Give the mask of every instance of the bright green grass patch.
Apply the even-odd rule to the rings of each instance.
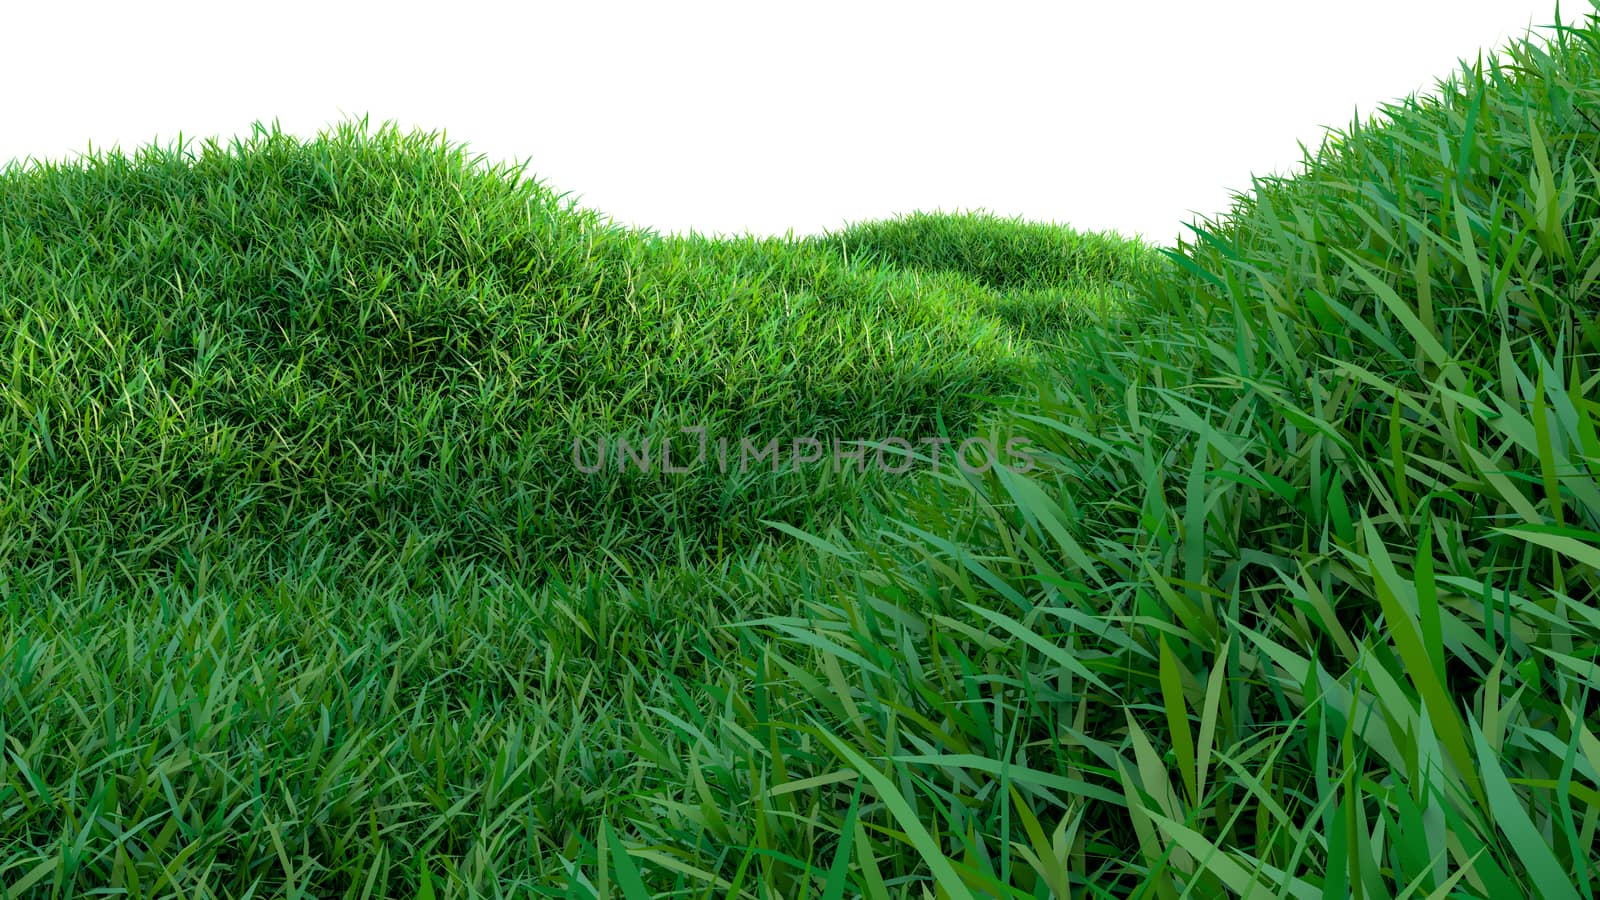
[[[849,256],[883,262],[901,267],[963,274],[988,287],[998,289],[1036,288],[1069,288],[1091,293],[1103,292],[1108,285],[1134,282],[1155,269],[1161,257],[1138,242],[1115,235],[1079,232],[1066,226],[1032,222],[980,212],[948,214],[917,212],[887,220],[864,222],[812,240],[819,244],[832,247]]]
[[[363,122],[307,142],[261,128],[247,141],[94,156],[74,164],[10,168],[0,179],[0,353],[3,375],[0,565],[50,578],[82,565],[132,576],[185,564],[274,573],[325,554],[485,561],[527,579],[551,565],[598,559],[637,563],[713,557],[761,538],[761,519],[825,526],[873,480],[742,459],[665,474],[664,442],[677,436],[676,467],[696,459],[695,427],[716,441],[870,440],[958,429],[1030,365],[1036,341],[1016,318],[991,315],[993,292],[961,279],[848,262],[828,248],[790,240],[667,240],[609,225],[506,167],[488,168],[429,135],[368,134]],[[627,462],[620,441],[650,448],[649,463]],[[341,562],[329,577],[360,573]]]
[[[918,212],[887,220],[866,222],[811,239],[812,243],[834,249],[848,259],[963,277],[990,291],[984,311],[1039,341],[1052,343],[1092,322],[1118,312],[1137,284],[1161,269],[1166,262],[1158,252],[1135,240],[1108,233],[1085,233],[1062,225],[1032,222],[980,212],[951,214]]]

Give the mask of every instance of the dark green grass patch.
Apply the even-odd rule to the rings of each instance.
[[[705,725],[662,716],[672,747],[653,802],[682,816],[634,820],[630,846],[645,854],[664,846],[730,880],[745,858],[714,853],[713,833],[750,848],[770,895],[822,894],[834,870],[859,895],[978,897],[1593,897],[1600,893],[1600,427],[1600,167],[1600,18],[1524,43],[1335,136],[1295,178],[1259,180],[1220,221],[1201,222],[1119,322],[1081,331],[1067,343],[1071,360],[993,421],[997,431],[1028,435],[1037,451],[1034,472],[918,479],[903,487],[883,518],[842,534],[774,591],[807,598],[786,615],[751,618],[706,693],[732,699]],[[707,799],[690,772],[736,772]],[[706,885],[659,864],[652,883]]]

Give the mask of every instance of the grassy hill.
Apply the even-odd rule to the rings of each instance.
[[[610,225],[506,167],[488,169],[430,135],[370,134],[362,122],[303,144],[274,129],[231,143],[97,155],[73,164],[9,168],[1,180],[0,356],[10,361],[3,437],[10,489],[0,507],[0,560],[47,581],[49,564],[82,557],[128,577],[210,558],[245,581],[329,554],[328,578],[412,555],[483,562],[531,579],[547,567],[606,557],[637,563],[720,554],[760,539],[762,517],[802,526],[826,525],[874,479],[823,478],[813,469],[702,465],[687,473],[661,473],[663,441],[695,445],[694,435],[792,446],[796,438],[874,440],[963,428],[987,395],[1006,390],[1068,322],[1032,309],[1079,309],[1073,292],[1099,288],[1101,271],[1131,275],[1157,264],[1156,253],[1107,238],[1087,239],[1102,257],[1094,274],[1067,272],[1021,298],[950,269],[922,275],[868,253],[811,241],[666,239]],[[1084,239],[1053,227],[1030,232],[1029,252]],[[651,448],[652,470],[619,464],[621,443]],[[1033,261],[999,243],[984,264],[1019,269]],[[1021,227],[977,217],[958,230],[1009,234]]]
[[[1593,898],[1600,889],[1600,428],[1600,18],[1519,43],[1336,135],[1292,178],[1258,179],[1231,209],[1164,253],[1115,238],[982,215],[913,215],[798,240],[685,240],[612,227],[509,170],[482,168],[433,138],[345,127],[307,143],[270,131],[223,146],[7,170],[0,182],[0,439],[10,463],[0,514],[0,879],[13,896],[266,897],[1004,897],[1423,896]],[[729,435],[1026,439],[1030,470],[919,467],[909,474],[583,472],[570,457],[575,433],[647,436],[698,424]]]

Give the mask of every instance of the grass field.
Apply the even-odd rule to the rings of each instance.
[[[1291,177],[1263,179],[1173,248],[979,214],[916,214],[804,238],[689,239],[623,228],[575,206],[520,170],[488,166],[432,136],[348,123],[306,142],[262,126],[247,138],[7,167],[0,190],[0,897],[739,898],[1596,897],[1600,874],[1600,18],[1511,44],[1333,136]],[[581,465],[574,443],[660,440],[691,428],[735,440],[1024,442],[1028,466],[967,467],[931,454],[902,473],[835,465],[833,454],[777,470]]]

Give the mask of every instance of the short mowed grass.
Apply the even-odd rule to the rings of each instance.
[[[1229,211],[1166,250],[983,214],[913,215],[798,240],[669,238],[613,226],[510,170],[485,168],[431,137],[348,126],[305,143],[265,128],[235,143],[10,168],[0,180],[0,466],[0,885],[10,897],[1005,897],[1596,897],[1600,885],[1600,18],[1505,48],[1332,137],[1291,177],[1259,178]],[[582,470],[570,456],[575,436],[649,437],[697,426],[728,437],[1025,439],[1029,469],[918,465],[909,473]]]

